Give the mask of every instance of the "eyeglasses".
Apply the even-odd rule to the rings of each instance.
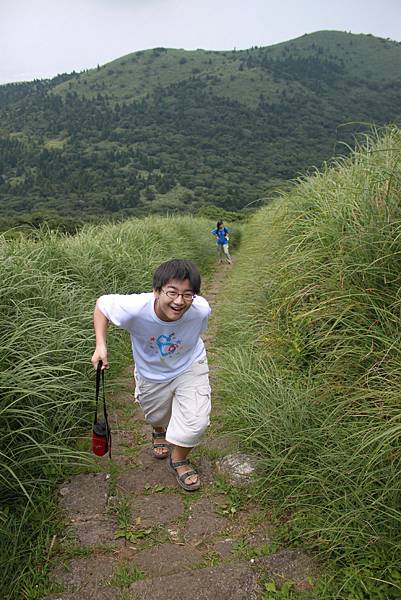
[[[193,301],[193,300],[196,296],[196,295],[189,292],[179,293],[173,290],[167,290],[167,291],[162,289],[161,291],[167,295],[170,298],[174,300],[178,298],[180,296],[182,296],[183,300],[188,303]]]

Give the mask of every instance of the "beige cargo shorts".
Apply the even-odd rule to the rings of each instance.
[[[141,377],[135,372],[136,387],[135,392],[135,398],[143,410],[146,421],[154,427],[166,427],[166,439],[169,443],[184,447],[193,447],[199,445],[203,435],[210,422],[211,400],[211,391],[209,383],[209,369],[206,354],[200,359],[193,363],[190,369],[179,375],[175,379],[164,382],[153,382]]]

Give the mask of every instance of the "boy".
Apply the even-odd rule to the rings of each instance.
[[[175,259],[162,263],[156,270],[153,277],[153,292],[127,295],[115,294],[101,296],[97,301],[94,313],[94,325],[96,337],[96,348],[92,358],[92,364],[96,369],[98,361],[102,360],[104,368],[108,368],[107,348],[106,344],[108,321],[131,333],[132,350],[135,363],[135,397],[143,409],[146,420],[153,428],[153,453],[156,458],[168,458],[170,469],[175,473],[178,484],[187,491],[197,490],[200,486],[200,477],[187,458],[192,448],[200,443],[202,436],[208,425],[211,406],[208,366],[204,344],[200,336],[206,329],[211,310],[207,301],[200,296],[201,276],[195,264],[188,260]],[[170,456],[168,443],[174,445]]]

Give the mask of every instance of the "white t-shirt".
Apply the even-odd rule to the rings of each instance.
[[[172,379],[190,368],[192,364],[201,358],[205,353],[204,343],[199,334],[207,329],[208,319],[211,312],[210,306],[204,298],[199,296],[195,297],[191,306],[182,316],[179,320],[171,322],[164,321],[158,318],[154,309],[155,298],[153,292],[136,294],[116,294],[104,295],[99,298],[97,304],[102,313],[115,325],[128,331],[131,336],[132,350],[138,374],[144,378],[153,381],[164,381]]]

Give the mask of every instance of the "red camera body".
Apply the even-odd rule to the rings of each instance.
[[[99,456],[103,456],[108,452],[111,447],[111,433],[108,429],[105,421],[100,420],[93,424],[92,439],[92,450],[95,455]]]

